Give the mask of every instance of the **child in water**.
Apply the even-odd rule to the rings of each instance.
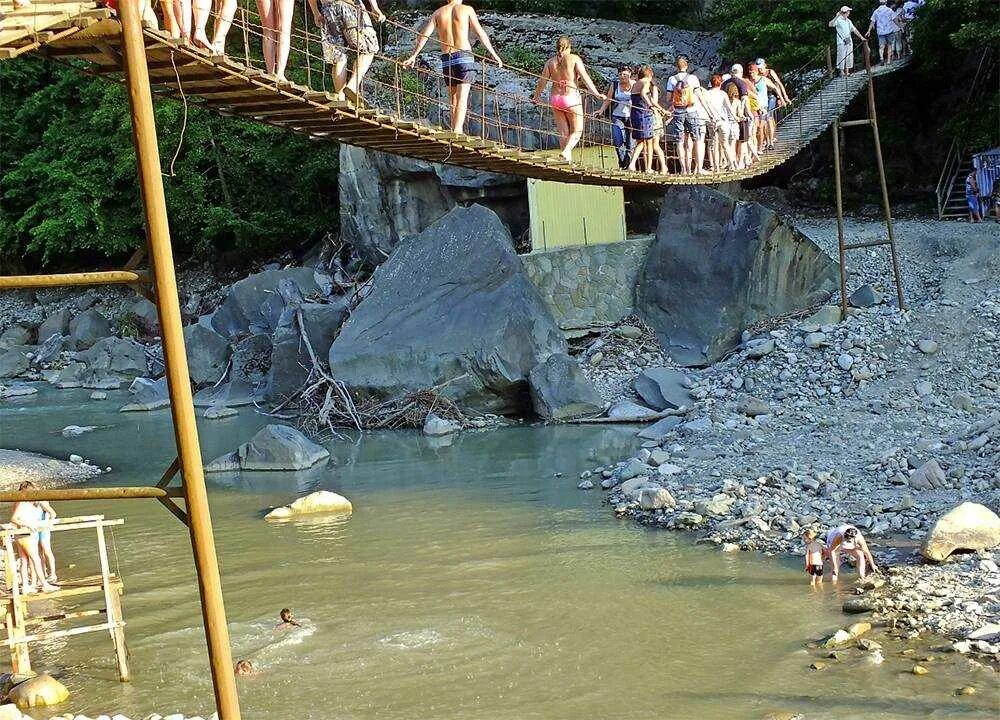
[[[279,614],[280,622],[275,629],[284,630],[296,627],[301,627],[301,624],[294,619],[292,612],[289,608],[282,608]]]
[[[811,586],[823,583],[824,565],[825,545],[818,540],[816,530],[808,529],[803,532],[802,539],[805,545],[805,569],[807,574],[811,576]]]

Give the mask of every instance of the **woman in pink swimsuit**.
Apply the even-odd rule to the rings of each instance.
[[[561,155],[568,163],[572,161],[572,152],[583,134],[583,102],[577,83],[580,79],[593,96],[602,97],[600,93],[590,77],[580,57],[572,53],[570,39],[564,35],[557,42],[557,54],[548,60],[536,86],[532,99],[533,103],[539,103],[541,94],[551,81],[552,87],[549,100],[559,134]]]

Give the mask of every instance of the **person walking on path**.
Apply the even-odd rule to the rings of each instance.
[[[864,538],[858,529],[853,526],[847,524],[830,529],[826,538],[826,549],[832,564],[832,580],[836,581],[839,573],[841,553],[854,557],[858,568],[858,574],[861,579],[866,577],[868,570],[872,572],[879,572],[878,568]]]
[[[403,67],[413,67],[417,57],[432,34],[436,32],[441,51],[442,73],[448,88],[451,117],[451,128],[453,132],[464,133],[471,85],[476,81],[476,61],[470,41],[470,29],[475,34],[498,67],[503,68],[503,62],[495,51],[488,35],[483,28],[473,7],[464,4],[462,0],[451,0],[437,9],[422,29],[413,52],[403,63]]]
[[[865,38],[850,19],[851,7],[844,5],[833,19],[827,25],[835,30],[837,50],[835,68],[845,77],[850,75],[854,65],[854,55],[853,36],[864,42]]]
[[[873,13],[865,37],[870,38],[872,31],[876,31],[878,38],[879,55],[882,63],[888,66],[895,58],[895,35],[901,29],[896,21],[896,13],[886,0],[879,0],[879,4]]]
[[[335,97],[339,100],[347,99],[353,102],[360,102],[360,85],[380,48],[370,15],[364,4],[368,5],[378,21],[383,22],[385,17],[376,0],[317,0],[308,0],[316,26],[320,27],[324,61],[331,65]],[[349,70],[349,58],[344,50],[345,46],[356,53],[356,66]]]
[[[552,87],[549,99],[560,138],[561,157],[568,162],[572,162],[572,151],[578,143],[583,133],[583,102],[578,85],[579,80],[583,83],[593,96],[601,97],[600,93],[591,79],[581,58],[572,52],[570,37],[562,36],[557,40],[556,55],[548,60],[538,81],[531,101],[539,104],[541,93],[550,82]]]
[[[635,144],[632,134],[630,121],[631,113],[630,105],[632,88],[634,84],[631,67],[624,65],[619,68],[619,79],[611,85],[602,105],[594,114],[595,118],[602,117],[608,109],[612,107],[610,116],[612,139],[618,158],[620,169],[627,169]]]

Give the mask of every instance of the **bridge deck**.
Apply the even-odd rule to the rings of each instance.
[[[293,83],[279,84],[261,72],[227,56],[213,56],[207,52],[172,40],[161,32],[145,28],[144,33],[150,78],[158,94],[184,98],[224,115],[242,117],[320,139],[335,141],[413,158],[552,181],[600,185],[641,186],[715,184],[759,176],[787,161],[825,130],[865,86],[867,75],[861,71],[848,78],[829,79],[781,120],[776,145],[749,169],[696,175],[656,175],[568,163],[545,152],[530,152],[489,139],[459,134],[425,122],[403,119],[378,108],[356,107],[352,102],[335,99],[331,94]],[[120,23],[108,12],[89,3],[45,1],[19,11],[25,19],[0,34],[0,46],[10,56],[42,47],[48,57],[81,59],[90,63],[94,73],[114,78],[121,75]],[[905,60],[874,70],[875,76],[892,71],[906,64]]]

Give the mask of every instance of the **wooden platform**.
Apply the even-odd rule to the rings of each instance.
[[[597,185],[642,186],[714,184],[745,179],[763,174],[792,158],[843,113],[848,103],[866,86],[867,74],[860,72],[846,79],[828,79],[822,89],[796,108],[780,123],[777,144],[748,170],[697,175],[658,175],[570,164],[541,152],[528,152],[494,141],[458,134],[420,122],[400,119],[380,109],[360,109],[327,93],[296,84],[277,84],[259,71],[224,56],[215,56],[169,39],[164,33],[146,28],[144,32],[150,77],[157,94],[180,97],[227,116],[238,116],[322,140],[330,140],[412,158],[551,181]],[[121,76],[120,23],[92,5],[76,3],[46,3],[44,18],[52,15],[47,8],[67,6],[65,17],[53,19],[52,28],[64,27],[46,39],[29,41],[51,58],[79,58],[88,61],[95,73],[113,78]],[[29,42],[24,34],[10,45],[12,53],[24,52]],[[908,62],[903,60],[875,71],[876,76],[898,69]],[[86,27],[67,26],[74,11]]]
[[[99,20],[111,17],[108,10],[98,8],[96,3],[76,0],[48,0],[21,8],[15,8],[12,0],[3,0],[0,4],[0,11],[4,15],[0,29],[0,59],[10,58],[37,49],[47,43],[67,37]]]

